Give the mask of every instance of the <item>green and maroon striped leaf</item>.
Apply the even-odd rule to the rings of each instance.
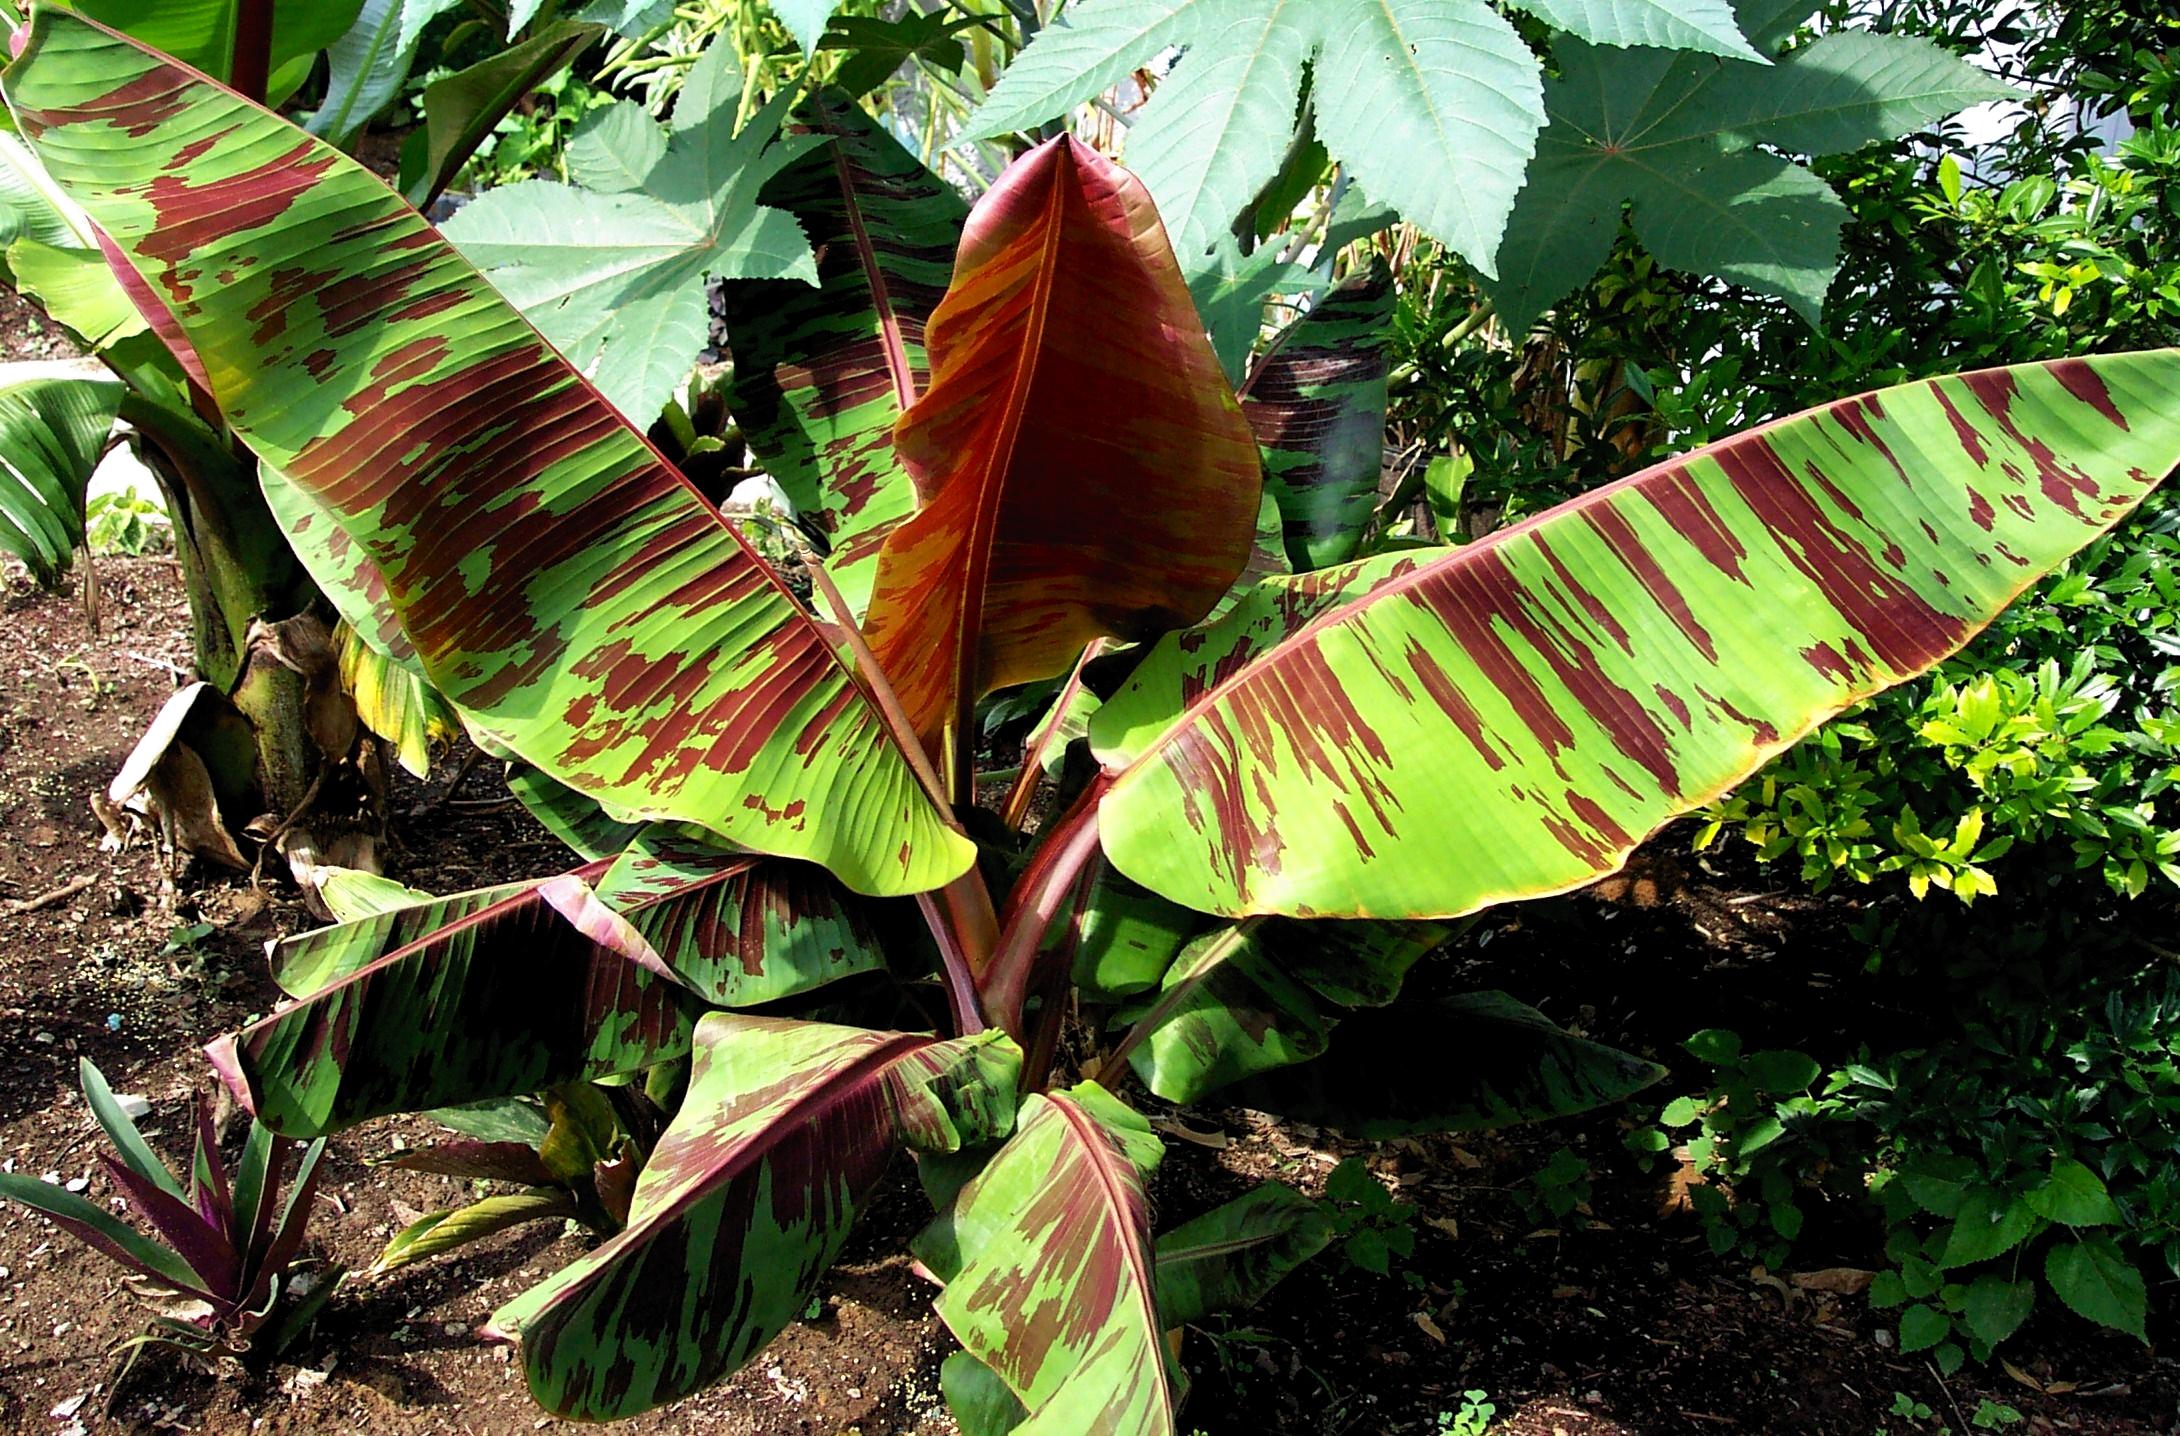
[[[733,1372],[802,1311],[897,1146],[943,1153],[998,1136],[1013,1120],[1020,1053],[997,1032],[955,1040],[715,1013],[700,1023],[688,1094],[639,1178],[626,1231],[494,1313],[490,1334],[518,1340],[532,1395],[555,1414],[596,1420],[630,1415],[688,1394]]]
[[[318,1135],[388,1112],[461,1104],[534,1091],[582,1078],[632,1072],[687,1051],[697,1004],[628,920],[600,901],[580,876],[568,873],[519,890],[432,931],[208,1048],[216,1070],[243,1104],[274,1130],[293,1135]],[[392,934],[421,923],[395,914],[347,926]],[[342,953],[346,962],[368,945]]]
[[[1564,1030],[1539,1012],[1499,991],[1478,991],[1355,1014],[1334,1036],[1330,1051],[1312,1062],[1260,1075],[1228,1091],[1227,1101],[1377,1141],[1420,1133],[1494,1129],[1568,1116],[1621,1102],[1666,1075],[1659,1065]]]
[[[900,455],[915,476],[922,507],[885,538],[866,625],[871,646],[926,743],[964,769],[974,700],[989,691],[1062,673],[1094,637],[1140,638],[1200,620],[1245,567],[1259,509],[1261,478],[1253,440],[1205,338],[1149,197],[1134,178],[1071,137],[1060,137],[1013,164],[972,212],[947,296],[930,320],[931,386],[896,427]]]
[[[49,173],[99,224],[171,312],[204,364],[223,415],[260,457],[329,511],[375,566],[427,677],[459,707],[483,716],[498,740],[559,780],[648,818],[696,822],[748,848],[820,861],[861,892],[910,893],[944,884],[971,864],[974,849],[927,795],[827,632],[708,502],[569,368],[448,244],[370,172],[281,119],[118,35],[57,9],[41,9],[0,88]]]
[[[1273,918],[1228,925],[1192,942],[1165,974],[1159,997],[1139,1019],[1142,1032],[1128,1056],[1134,1069],[1154,1094],[1177,1103],[1192,1103],[1211,1091],[1263,1072],[1321,1056],[1345,1008],[1383,1005],[1394,1000],[1410,967],[1445,939],[1445,928],[1431,923],[1297,921]]]
[[[1174,1375],[1162,1335],[1144,1181],[1163,1151],[1145,1120],[1091,1082],[1065,1092],[1027,1097],[1014,1136],[960,1192],[919,1246],[947,1281],[936,1308],[967,1351],[997,1373],[1030,1413],[1019,1432],[1161,1436],[1174,1431]]]
[[[424,895],[418,900],[394,902],[330,926],[278,939],[267,946],[273,980],[291,997],[306,998],[399,950],[410,949],[450,926],[493,907],[515,900],[536,904],[543,901],[537,891],[543,880],[499,884],[440,897]],[[602,860],[566,874],[588,885],[604,875],[612,863]],[[353,883],[342,882],[344,902],[353,898]]]
[[[1325,1206],[1278,1182],[1269,1182],[1160,1236],[1155,1248],[1157,1290],[1161,1319],[1169,1328],[1200,1322],[1208,1315],[1243,1309],[1255,1304],[1289,1273],[1322,1251],[1332,1238],[1332,1220]]]
[[[1353,558],[1376,500],[1382,467],[1394,289],[1391,272],[1375,257],[1367,270],[1330,291],[1296,324],[1284,343],[1255,368],[1244,387],[1243,409],[1263,449],[1266,489],[1276,498],[1283,516],[1287,556],[1304,572]]]
[[[858,618],[867,606],[880,542],[917,505],[914,484],[893,445],[894,421],[918,396],[929,372],[924,347],[925,323],[943,295],[967,212],[966,202],[850,100],[830,91],[809,99],[797,114],[801,131],[825,136],[827,142],[782,171],[759,193],[761,203],[795,215],[818,255],[818,287],[792,281],[745,281],[721,288],[727,343],[734,360],[727,402],[752,452],[788,493],[800,515],[824,531],[831,550],[826,566]]]
[[[641,833],[596,884],[599,898],[628,918],[676,977],[706,1002],[721,1007],[750,1007],[791,997],[854,974],[883,969],[883,952],[863,909],[825,870],[811,864],[733,854],[693,836],[655,827]]]
[[[2180,350],[2058,361],[1909,384],[1813,410],[1655,467],[1463,548],[1404,551],[1265,585],[1207,632],[1169,637],[1091,721],[1092,750],[1116,777],[1099,813],[1104,850],[1120,871],[1177,902],[1217,913],[1391,918],[1448,916],[1577,887],[1618,866],[1643,836],[1725,790],[1826,717],[1949,656],[2039,577],[2129,511],[2180,458]]]

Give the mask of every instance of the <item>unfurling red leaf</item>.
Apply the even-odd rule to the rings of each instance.
[[[638,1180],[625,1231],[493,1314],[491,1332],[519,1340],[532,1395],[557,1414],[594,1420],[630,1415],[690,1393],[730,1373],[799,1315],[897,1146],[941,1153],[996,1137],[1012,1120],[1020,1054],[997,1033],[957,1041],[721,1013],[700,1024],[688,1093]]]
[[[2131,510],[2180,457],[2180,351],[2159,351],[2030,365],[1909,384],[1807,412],[1650,469],[1463,548],[1399,552],[1264,585],[1204,633],[1165,639],[1091,721],[1092,750],[1116,777],[1098,812],[1103,849],[1118,870],[1182,905],[1229,915],[1439,917],[1576,887],[1616,867],[1644,835],[1728,788],[1826,717],[1949,656],[2036,579]]]
[[[973,861],[973,848],[934,804],[830,636],[707,501],[582,381],[427,224],[368,171],[277,117],[62,9],[40,8],[23,53],[0,81],[21,128],[59,187],[89,212],[176,320],[210,375],[212,392],[237,434],[345,529],[375,567],[427,679],[502,744],[558,779],[641,817],[698,823],[745,847],[822,861],[858,891],[919,892],[952,880]]]
[[[971,213],[950,289],[927,328],[932,384],[896,427],[897,440],[924,506],[885,538],[866,625],[871,647],[927,744],[970,742],[969,704],[986,692],[1065,671],[1093,637],[1142,638],[1201,619],[1246,565],[1262,490],[1254,441],[1210,349],[1148,197],[1130,175],[1066,136],[1015,163]]]

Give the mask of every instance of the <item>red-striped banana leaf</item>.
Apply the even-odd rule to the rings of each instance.
[[[750,1007],[790,997],[858,973],[882,969],[882,947],[861,906],[821,867],[779,859],[736,856],[691,835],[654,827],[639,836],[595,885],[599,898],[627,917],[680,981],[708,1003],[723,1007]]]
[[[1345,1008],[1383,1005],[1394,1000],[1410,967],[1444,940],[1446,929],[1432,923],[1302,922],[1278,919],[1227,925],[1191,943],[1166,973],[1158,998],[1139,1019],[1146,1033],[1129,1055],[1133,1068],[1154,1094],[1178,1103],[1192,1103],[1213,1090],[1262,1072],[1303,1062],[1323,1054]]]
[[[1030,1413],[1019,1432],[1158,1436],[1174,1431],[1175,1376],[1162,1335],[1144,1181],[1163,1151],[1145,1119],[1090,1082],[1065,1092],[1027,1097],[1014,1135],[960,1191],[917,1249],[946,1282],[936,1308],[968,1352],[996,1372]]]
[[[397,951],[410,948],[451,925],[508,901],[538,904],[541,881],[519,881],[439,897],[421,893],[408,900],[377,906],[377,911],[346,917],[335,925],[278,939],[267,946],[273,980],[291,997],[306,998]],[[597,861],[565,875],[591,885],[612,866],[610,861]],[[344,894],[352,897],[354,884],[343,884]]]
[[[861,892],[927,891],[967,870],[974,848],[935,806],[827,634],[732,527],[505,304],[464,259],[370,172],[276,116],[118,35],[58,9],[42,8],[0,88],[49,173],[97,221],[171,311],[204,363],[223,415],[261,457],[319,501],[375,562],[428,678],[460,707],[485,715],[498,739],[556,778],[647,817],[697,822],[751,849],[821,861]]]
[[[944,293],[968,209],[962,199],[851,101],[831,91],[811,98],[798,114],[800,128],[829,138],[765,185],[759,202],[795,215],[818,255],[818,286],[788,281],[740,281],[721,288],[727,343],[734,360],[727,402],[753,454],[830,541],[827,568],[858,619],[867,605],[879,546],[887,532],[916,508],[915,486],[894,447],[893,424],[920,393],[928,372],[924,343],[925,324]]]
[[[1245,386],[1244,410],[1263,448],[1267,490],[1276,497],[1284,518],[1287,554],[1297,568],[1307,571],[1352,559],[1376,501],[1382,466],[1394,289],[1391,272],[1375,258],[1368,269],[1326,294],[1293,328],[1285,343],[1258,365]]]
[[[1925,669],[1957,649],[2033,582],[2131,509],[2180,458],[2180,350],[2037,364],[1910,384],[1812,410],[1642,472],[1470,546],[1393,554],[1266,585],[1207,633],[1166,640],[1091,722],[1092,750],[1117,777],[1099,813],[1105,851],[1119,870],[1175,901],[1217,913],[1363,917],[1442,917],[1577,887],[1618,866],[1643,835],[1719,794],[1839,709]]]
[[[1309,1063],[1261,1074],[1225,1094],[1235,1103],[1374,1141],[1421,1133],[1495,1129],[1577,1114],[1621,1102],[1664,1077],[1664,1067],[1564,1030],[1541,1013],[1500,991],[1479,991],[1357,1013],[1340,1027],[1327,1054]]]
[[[1148,194],[1134,178],[1068,136],[1017,160],[972,211],[948,293],[929,323],[931,387],[901,419],[895,437],[924,506],[885,538],[866,626],[871,645],[918,730],[936,752],[943,729],[969,742],[969,705],[984,692],[1065,672],[1088,641],[1103,634],[1136,639],[1200,620],[1245,567],[1262,486],[1254,441],[1209,347]]]
[[[539,1090],[582,1078],[634,1072],[687,1051],[698,1005],[632,925],[574,875],[561,875],[486,906],[380,958],[305,999],[212,1044],[207,1055],[238,1100],[274,1130],[290,1135],[320,1135],[384,1113],[459,1104]]]
[[[1161,1319],[1170,1328],[1202,1321],[1206,1316],[1254,1306],[1276,1283],[1330,1244],[1332,1221],[1325,1206],[1278,1182],[1269,1182],[1158,1237],[1155,1248],[1157,1293]]]
[[[626,1231],[494,1313],[488,1334],[521,1341],[521,1359],[535,1399],[556,1414],[594,1420],[626,1416],[684,1396],[734,1371],[801,1312],[897,1147],[944,1152],[996,1137],[1012,1122],[1020,1053],[998,1033],[954,1040],[715,1013],[700,1024],[688,1094],[638,1181]]]

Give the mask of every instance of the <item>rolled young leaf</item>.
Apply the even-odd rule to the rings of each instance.
[[[1072,138],[1060,137],[1012,165],[972,212],[948,293],[928,326],[932,384],[895,430],[901,456],[915,476],[922,508],[885,538],[866,626],[871,647],[926,744],[938,753],[943,730],[964,746],[972,739],[968,707],[982,693],[1064,672],[1093,637],[1140,638],[1199,620],[1230,586],[1247,561],[1262,492],[1255,444],[1210,350],[1149,198],[1132,177]]]
[[[967,869],[974,849],[933,803],[829,636],[714,508],[537,336],[429,226],[368,171],[270,113],[65,10],[41,9],[0,87],[50,175],[93,216],[173,315],[205,365],[223,414],[264,460],[321,503],[375,563],[427,677],[459,706],[486,716],[500,741],[560,780],[647,817],[698,822],[747,847],[820,860],[858,890],[909,893],[940,885]]]
[[[996,1372],[1030,1412],[1020,1431],[1030,1433],[1110,1432],[1162,1436],[1175,1431],[1173,1378],[1158,1311],[1144,1179],[1163,1151],[1147,1122],[1092,1082],[1064,1092],[1027,1097],[1013,1137],[957,1195],[919,1247],[947,1281],[936,1308],[968,1352]]]
[[[535,1398],[553,1413],[595,1420],[630,1415],[690,1393],[736,1369],[800,1313],[897,1146],[942,1153],[994,1137],[1012,1122],[1020,1054],[997,1032],[955,1041],[720,1013],[701,1023],[688,1093],[638,1181],[626,1231],[493,1313],[489,1334],[521,1341],[521,1360]]]
[[[788,493],[800,514],[825,531],[830,548],[826,567],[858,618],[868,603],[879,547],[888,531],[917,506],[914,484],[893,445],[894,423],[919,396],[929,370],[924,344],[927,319],[943,295],[968,208],[954,188],[929,171],[876,121],[836,92],[814,95],[795,113],[796,127],[825,140],[763,187],[758,200],[794,215],[817,252],[817,288],[795,281],[746,281],[720,288],[727,344],[734,358],[728,404],[752,452]]]
[[[1210,912],[1354,917],[1444,917],[1579,886],[1617,867],[1645,834],[1724,791],[1830,715],[1951,655],[2029,585],[2129,511],[2180,458],[2180,350],[2057,361],[1910,384],[1815,409],[1646,470],[1467,547],[1396,553],[1265,585],[1205,634],[1166,640],[1091,721],[1092,750],[1116,777],[1099,812],[1104,851],[1119,870],[1172,900]]]

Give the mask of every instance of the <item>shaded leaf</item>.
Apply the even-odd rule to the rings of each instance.
[[[941,1365],[940,1386],[949,1411],[964,1436],[1002,1436],[1015,1430],[1027,1417],[1026,1411],[998,1375],[966,1351],[955,1351]]]
[[[1368,269],[1322,297],[1295,326],[1283,345],[1255,367],[1243,406],[1263,451],[1266,490],[1277,499],[1284,521],[1287,556],[1301,572],[1352,559],[1376,502],[1382,466],[1394,292],[1391,271],[1374,257]]]
[[[1297,1120],[1328,1126],[1354,1137],[1380,1139],[1419,1133],[1489,1129],[1565,1116],[1618,1102],[1663,1077],[1664,1068],[1563,1030],[1535,1010],[1499,992],[1484,991],[1353,1014],[1343,1022],[1326,1055],[1306,1064],[1266,1074],[1231,1091],[1230,1101]]]
[[[753,453],[788,493],[799,514],[825,532],[831,550],[826,567],[858,617],[867,606],[879,545],[891,527],[916,507],[914,484],[893,445],[893,425],[926,381],[925,327],[946,286],[968,206],[859,107],[830,92],[811,97],[796,113],[794,128],[823,141],[768,180],[758,198],[794,216],[817,250],[816,287],[793,281],[739,283],[721,290],[727,344],[734,358],[727,401]]]
[[[418,209],[427,209],[450,184],[494,128],[523,98],[579,56],[603,31],[597,26],[563,20],[508,48],[426,86],[423,94],[424,126],[413,134],[402,155],[400,187],[407,200]]]
[[[0,551],[22,560],[40,584],[56,584],[84,540],[84,509],[87,484],[105,450],[124,390],[122,385],[106,378],[45,377],[0,382]]]
[[[390,1240],[370,1269],[380,1275],[461,1247],[516,1226],[542,1220],[567,1220],[576,1217],[575,1203],[569,1193],[554,1187],[540,1187],[525,1192],[487,1197],[462,1208],[432,1212],[405,1227]]]
[[[1213,1314],[1243,1309],[1256,1303],[1281,1279],[1329,1245],[1333,1221],[1324,1206],[1277,1182],[1265,1184],[1156,1238],[1156,1276],[1159,1311],[1167,1327],[1196,1323]]]
[[[2075,1241],[2053,1244],[2045,1253],[2044,1274],[2053,1291],[2071,1310],[2091,1321],[2145,1341],[2146,1287],[2142,1276],[2108,1233],[2097,1233]]]

